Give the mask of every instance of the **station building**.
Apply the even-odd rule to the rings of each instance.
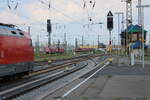
[[[128,36],[128,48],[130,45],[131,48],[136,49],[140,48],[142,44],[142,40],[144,43],[146,42],[146,36],[147,32],[144,28],[144,39],[142,39],[142,27],[138,25],[131,25],[121,33],[121,45],[123,46],[127,46],[127,41],[126,36]],[[145,48],[147,48],[149,47],[145,44]],[[127,34],[129,35],[126,35]]]
[[[141,56],[143,55],[141,55],[142,53],[141,49],[143,41],[145,43],[146,43],[146,38],[147,32],[144,28],[144,39],[142,39],[142,27],[138,25],[131,25],[121,33],[121,44],[124,48],[125,47],[129,48],[129,51],[133,53],[134,53],[134,54],[136,57]],[[145,44],[144,43],[144,48],[147,49],[148,49],[148,46]],[[128,44],[127,46],[127,41],[126,36],[128,36]]]

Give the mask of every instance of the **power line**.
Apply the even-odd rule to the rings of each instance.
[[[75,19],[71,17],[63,12],[51,6],[51,10],[52,9],[58,12],[64,16],[65,17],[72,20],[73,21],[78,19]],[[41,0],[38,1],[47,6],[50,6],[48,4]],[[78,21],[76,22],[82,25],[82,23]]]
[[[84,3],[83,6],[78,3],[76,1],[73,0],[74,3],[77,4],[81,9],[84,9],[86,6],[85,6],[85,1]],[[85,12],[87,14],[89,20],[90,16],[89,12],[87,8]],[[83,1],[84,1],[84,0]],[[85,6],[85,7],[84,6]],[[84,11],[84,10],[83,11]]]
[[[86,11],[88,16],[88,20],[91,22],[93,22],[92,16],[93,18],[92,14],[93,16],[93,11],[95,7],[96,5],[96,1],[95,0],[91,0],[89,1],[90,7],[89,9],[93,10],[91,11],[89,11],[88,8],[88,4],[86,0],[82,0],[84,4],[83,3],[83,7]],[[91,14],[89,13],[91,12]]]

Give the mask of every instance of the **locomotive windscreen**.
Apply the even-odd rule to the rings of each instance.
[[[16,26],[12,24],[8,24],[0,23],[0,26],[7,26],[12,28],[16,27]]]

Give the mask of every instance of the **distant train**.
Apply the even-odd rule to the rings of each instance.
[[[91,48],[77,48],[76,47],[75,52],[91,52],[95,49]]]
[[[32,45],[32,41],[30,36],[29,33],[23,31],[19,29],[15,28],[15,26],[11,24],[6,24],[0,23],[0,78],[7,76],[12,76],[16,75],[21,76],[27,74],[31,71],[33,70],[33,69],[34,51]]]
[[[50,48],[46,47],[45,50],[46,54],[53,54],[60,53],[58,54],[63,53],[66,51],[62,48]]]

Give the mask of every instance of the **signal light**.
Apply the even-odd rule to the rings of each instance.
[[[113,18],[107,18],[107,28],[111,30],[113,29]]]
[[[113,28],[113,15],[111,11],[110,10],[107,16],[107,26],[108,30],[112,30]]]
[[[49,19],[47,19],[47,32],[51,33],[52,29],[51,24],[51,20]]]

